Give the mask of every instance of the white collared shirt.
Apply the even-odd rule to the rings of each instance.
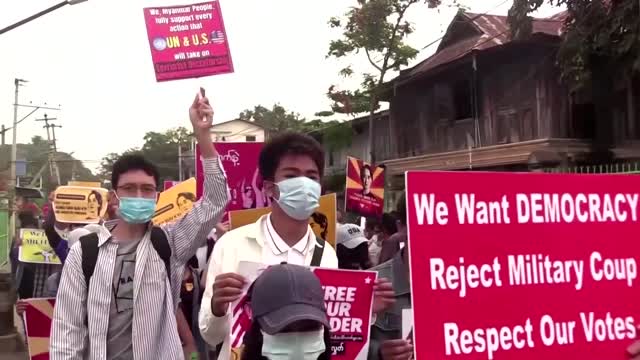
[[[263,262],[266,264],[278,264],[285,262],[296,265],[305,265],[307,254],[310,248],[309,244],[312,244],[315,239],[309,226],[307,232],[293,247],[288,246],[275,230],[271,221],[270,214],[262,224],[266,242],[268,246],[263,247]]]

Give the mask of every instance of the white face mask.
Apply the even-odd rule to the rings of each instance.
[[[282,333],[274,335],[270,335],[262,332],[263,339],[262,354],[270,360],[316,360],[326,349],[324,339],[324,327],[317,331],[305,332]]]

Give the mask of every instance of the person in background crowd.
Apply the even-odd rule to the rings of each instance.
[[[408,245],[405,246],[395,254],[392,259],[374,268],[378,272],[378,276],[391,279],[395,296],[395,303],[383,313],[379,315],[371,328],[370,344],[368,360],[408,360],[414,357],[412,340],[402,338],[402,309],[412,309],[411,299],[409,269],[409,258]],[[398,204],[398,215],[400,219],[406,219],[406,200],[403,196]]]
[[[85,277],[83,251],[90,243],[72,247],[65,262],[53,317],[49,355],[51,360],[92,359],[150,359],[171,360],[183,358],[183,351],[177,330],[176,314],[184,265],[206,241],[207,234],[219,221],[227,204],[226,179],[220,165],[220,160],[210,138],[213,111],[201,90],[191,106],[189,113],[195,136],[201,149],[204,172],[204,192],[202,197],[184,217],[177,221],[155,229],[149,225],[155,211],[159,177],[157,168],[141,156],[129,155],[121,157],[113,166],[112,177],[113,194],[118,200],[118,219],[101,227],[98,237],[95,270],[90,278]],[[164,262],[158,249],[170,250],[170,257]],[[158,233],[158,229],[163,236],[153,237],[157,240],[152,244],[152,232]]]
[[[16,197],[15,205],[20,213],[30,213],[36,218],[41,215],[41,210],[36,203],[33,202],[29,199],[25,197],[21,196]]]
[[[383,241],[380,256],[379,262],[383,263],[390,260],[400,249],[406,245],[407,239],[406,212],[406,201],[404,193],[398,201],[397,206],[396,217],[395,215],[396,221],[397,231],[385,241]]]
[[[311,265],[332,268],[338,268],[337,258],[333,248],[318,240],[313,233],[309,224],[309,218],[318,207],[321,190],[320,183],[324,166],[324,152],[320,144],[310,136],[294,133],[287,133],[271,139],[264,145],[259,158],[260,174],[264,180],[263,189],[268,196],[273,199],[271,213],[263,216],[255,223],[229,231],[217,241],[213,251],[208,270],[206,286],[199,318],[199,323],[203,338],[212,346],[222,343],[219,359],[230,359],[230,336],[231,317],[228,312],[229,304],[239,299],[246,281],[243,277],[237,274],[238,265],[242,261],[249,261],[271,265],[283,262],[300,265]],[[311,264],[315,253],[318,263]]]
[[[367,219],[365,230],[365,234],[369,235],[369,243],[368,248],[371,265],[375,266],[379,264],[379,259],[382,246],[382,241],[384,236],[381,223],[377,220],[373,219]]]
[[[318,278],[310,271],[302,266],[283,264],[269,267],[256,279],[250,289],[250,305],[253,318],[251,326],[245,336],[242,360],[329,360],[331,356],[330,329],[324,302],[324,291]]]
[[[336,233],[336,250],[340,269],[362,270],[369,269],[371,266],[368,249],[368,241],[364,235],[363,231],[357,225],[351,224],[343,224],[338,226]]]
[[[44,223],[44,231],[49,244],[64,265],[68,253],[71,246],[68,242],[69,237],[72,231],[76,229],[84,226],[84,224],[74,224],[58,222],[55,217],[55,213],[51,211]]]
[[[195,255],[187,263],[184,269],[184,273],[181,285],[180,296],[180,302],[176,316],[178,325],[178,332],[182,341],[185,354],[185,359],[206,359],[206,352],[204,343],[199,335],[199,331],[196,325],[198,313],[200,306],[200,301],[202,294],[198,269],[198,261]]]
[[[374,243],[373,252],[370,251],[370,255],[372,256],[371,261],[374,266],[381,263],[380,257],[384,244],[391,236],[397,232],[396,218],[389,213],[385,213],[382,217],[380,224],[380,232],[376,234],[372,240]]]
[[[320,231],[320,238],[325,239],[327,238],[328,230],[329,225],[327,216],[318,211],[312,214],[311,217],[313,221],[311,225],[312,229],[316,229],[315,228],[317,225]]]
[[[51,275],[60,270],[61,266],[57,264],[47,264],[25,263],[19,261],[18,256],[19,247],[21,246],[22,241],[19,230],[15,238],[17,240],[14,244],[14,260],[16,264],[15,279],[18,289],[18,295],[21,299],[45,297],[47,292],[46,285],[46,281]],[[18,214],[19,226],[20,229],[39,229],[39,222],[31,211]]]
[[[336,221],[338,225],[340,225],[344,223],[343,213],[339,210],[337,210],[336,213]]]
[[[48,219],[49,215],[53,210],[52,205],[54,198],[55,193],[56,192],[52,191],[48,194],[48,198],[47,201],[42,207],[42,218],[44,219]]]
[[[365,222],[364,234],[367,239],[370,240],[377,234],[381,232],[380,228],[379,221],[375,219],[371,218],[367,218]]]

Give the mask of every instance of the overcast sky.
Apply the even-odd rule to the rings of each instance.
[[[178,126],[188,126],[187,109],[199,86],[204,86],[216,109],[215,123],[233,119],[241,111],[259,104],[270,106],[277,101],[288,109],[312,118],[314,113],[330,107],[325,95],[329,85],[336,84],[343,88],[350,87],[336,73],[348,63],[325,59],[329,41],[339,36],[326,25],[330,17],[344,13],[356,0],[222,0],[221,4],[235,69],[235,74],[161,83],[155,81],[142,11],[143,7],[189,4],[202,1],[164,0],[91,0],[77,5],[64,7],[39,19],[0,36],[0,47],[3,51],[0,69],[0,124],[11,126],[13,115],[14,77],[30,80],[20,91],[20,103],[61,105],[63,111],[46,113],[56,117],[63,128],[57,130],[60,151],[72,152],[90,168],[95,168],[104,155],[142,145],[142,137],[146,131],[161,131]],[[414,6],[408,17],[418,29],[409,40],[410,45],[420,49],[441,36],[455,12],[454,8],[429,9],[424,5]],[[0,27],[4,27],[57,3],[62,0],[0,1]],[[494,0],[460,0],[474,11],[505,15],[512,1]],[[34,121],[46,112],[40,111],[19,126],[18,142],[27,142],[34,135],[47,136],[42,124]],[[422,51],[414,63],[424,59],[435,50],[437,44]],[[356,69],[368,70],[365,59],[352,59]],[[545,17],[560,10],[546,6],[538,13]],[[29,109],[20,109],[20,117],[28,113]],[[10,131],[6,140],[11,143]]]

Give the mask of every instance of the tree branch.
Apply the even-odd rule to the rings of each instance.
[[[365,48],[365,52],[368,60],[372,66],[378,70],[380,72],[382,72],[382,68],[373,61],[370,55],[369,50]]]
[[[406,6],[400,10],[398,17],[394,26],[392,34],[384,59],[380,72],[380,76],[378,80],[378,87],[384,83],[384,77],[386,73],[389,68],[388,63],[392,53],[397,37],[398,30],[406,12],[410,6],[417,2],[419,0],[413,0],[408,2]],[[376,94],[373,94],[372,99],[376,98]],[[374,100],[377,101],[377,99]]]

